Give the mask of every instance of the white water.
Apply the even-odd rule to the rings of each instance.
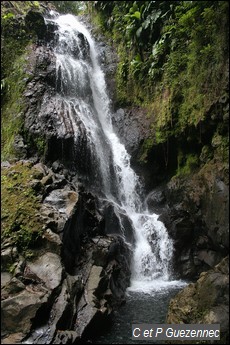
[[[57,33],[58,41],[56,49],[57,93],[64,116],[71,122],[76,141],[81,134],[79,130],[79,122],[86,132],[87,144],[95,157],[95,176],[100,177],[100,185],[98,189],[98,196],[112,204],[118,214],[125,214],[130,220],[134,230],[135,242],[133,253],[132,273],[130,290],[148,292],[180,283],[170,280],[170,264],[173,253],[173,244],[163,223],[159,220],[157,215],[149,213],[148,209],[143,208],[143,203],[140,195],[141,187],[138,177],[130,166],[130,157],[125,148],[113,130],[112,121],[112,114],[110,110],[110,101],[107,94],[104,74],[98,63],[97,48],[88,30],[73,15],[64,15],[48,19],[58,24],[59,29]],[[125,235],[125,229],[120,218],[120,223]]]

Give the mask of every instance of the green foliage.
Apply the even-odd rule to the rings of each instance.
[[[7,19],[15,17],[15,15],[25,15],[30,9],[39,10],[41,9],[39,1],[10,1],[10,3],[9,1],[6,7],[5,3],[3,3],[1,8],[2,12],[2,20]],[[12,15],[13,13],[13,17]]]
[[[101,26],[105,31],[109,32],[112,39],[117,45],[120,60],[117,71],[117,95],[118,103],[143,105],[148,106],[156,133],[156,142],[166,141],[169,135],[180,136],[188,126],[197,126],[206,116],[211,106],[219,97],[227,82],[226,72],[228,55],[228,2],[185,1],[134,1],[110,2],[96,1],[91,7],[100,14]],[[167,135],[164,134],[166,129]]]
[[[182,151],[179,151],[178,156],[178,161],[177,176],[183,176],[191,174],[199,165],[199,159],[197,155],[195,154],[190,154],[184,155]]]
[[[153,138],[149,137],[150,138],[146,139],[142,145],[140,153],[140,156],[139,161],[142,163],[146,163],[147,161],[147,156],[150,149],[152,148],[153,144]]]
[[[184,131],[185,127],[189,125],[198,125],[199,122],[204,119],[212,103],[217,100],[226,84],[226,78],[223,77],[223,71],[226,67],[226,63],[227,27],[226,2],[220,3],[191,2],[187,7],[178,6],[175,11],[177,20],[177,24],[173,36],[173,46],[166,62],[164,66],[163,83],[171,88],[173,94],[178,96],[170,100],[177,109],[178,126],[179,132]],[[179,104],[176,100],[179,99]]]
[[[84,10],[85,6],[84,1],[51,1],[55,6],[60,13],[71,13],[77,15],[82,11]]]
[[[92,3],[91,10],[91,15],[100,17],[100,28],[117,48],[119,62],[116,74],[117,98],[117,106],[139,105],[146,108],[151,124],[151,135],[143,144],[140,151],[139,162],[147,163],[149,153],[154,145],[165,145],[169,142],[175,142],[181,148],[178,157],[177,170],[173,162],[173,173],[180,177],[188,175],[201,165],[213,158],[225,166],[228,161],[228,132],[226,122],[229,116],[223,107],[219,107],[219,100],[228,88],[229,30],[228,1],[124,1],[120,2],[114,1],[97,1]],[[206,128],[207,134],[201,130],[202,126]],[[211,122],[212,114],[214,113],[215,120]],[[228,109],[228,102],[226,102],[225,108]],[[192,133],[191,139],[188,133]]]
[[[16,57],[12,67],[11,73],[4,79],[4,91],[2,113],[2,124],[1,128],[2,144],[2,159],[6,159],[13,158],[15,155],[13,144],[15,135],[19,133],[23,127],[24,114],[25,106],[24,100],[22,94],[25,88],[26,76],[25,68],[26,62],[26,53],[17,57]]]
[[[42,158],[44,157],[46,153],[47,143],[45,135],[33,133],[31,133],[27,130],[24,127],[23,132],[24,141],[29,149],[29,154],[33,155],[34,154],[38,154],[38,156]]]
[[[5,21],[6,21],[11,18],[14,18],[15,16],[15,14],[11,12],[6,13],[8,14],[3,15],[2,19]]]
[[[2,138],[1,142],[2,154],[2,159],[10,159],[15,157],[14,142],[15,135],[21,133],[23,127],[25,104],[23,94],[28,77],[27,71],[27,57],[29,53],[29,44],[31,43],[31,39],[26,32],[25,25],[22,16],[18,16],[19,13],[25,14],[30,8],[39,7],[37,2],[16,2],[11,2],[12,7],[8,8],[3,7],[2,34],[2,52],[1,50],[2,66],[1,93],[2,112],[1,127],[1,134]]]
[[[36,147],[36,150],[40,156],[43,156],[45,152],[46,145],[46,141],[45,138],[41,137],[36,138],[34,139]]]
[[[42,233],[42,227],[39,216],[40,202],[34,191],[31,187],[30,183],[33,177],[33,172],[29,163],[20,162],[9,168],[2,169],[1,179],[2,195],[2,211],[1,215],[2,229],[2,234],[3,238],[7,237],[17,246],[20,251],[25,251],[29,246],[33,245]]]

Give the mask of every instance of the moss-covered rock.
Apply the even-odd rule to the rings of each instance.
[[[39,214],[41,199],[36,194],[35,190],[31,187],[31,183],[34,179],[33,174],[32,163],[20,161],[15,164],[7,168],[3,168],[1,176],[2,196],[2,232],[3,240],[9,239],[14,245],[15,243],[20,251],[25,251],[29,246],[33,245],[38,237],[42,235],[42,226]]]
[[[14,140],[16,135],[24,135],[24,116],[26,108],[26,102],[23,93],[25,91],[26,85],[32,76],[30,67],[30,57],[33,50],[33,43],[49,34],[45,27],[44,19],[42,14],[50,8],[54,8],[51,4],[35,1],[2,1],[1,6],[2,10],[1,14],[2,22],[1,40],[2,44],[1,49],[2,66],[1,83],[2,111],[2,141],[1,143],[3,159],[11,159],[15,157],[24,158],[20,151],[15,150]]]
[[[195,171],[215,154],[222,158],[223,163],[228,161],[228,133],[227,124],[229,104],[227,92],[229,86],[228,65],[228,39],[229,33],[228,2],[202,3],[197,2],[189,3],[175,3],[169,4],[160,1],[155,3],[141,5],[135,2],[122,2],[121,6],[117,6],[115,2],[104,3],[100,1],[90,6],[91,13],[97,20],[97,25],[102,31],[113,39],[113,45],[116,49],[118,54],[118,66],[116,70],[116,81],[117,93],[116,106],[137,105],[148,110],[145,116],[140,110],[140,119],[147,115],[150,125],[150,130],[147,137],[143,137],[137,157],[142,170],[151,170],[153,176],[151,180],[146,181],[149,188],[175,175],[180,176],[189,175]],[[208,150],[209,154],[204,155],[203,146]],[[158,175],[161,170],[161,181]],[[159,169],[155,168],[158,164]]]
[[[228,344],[229,332],[229,311],[227,306],[229,302],[229,259],[227,257],[211,270],[202,273],[196,283],[191,283],[173,298],[170,303],[166,322],[176,324],[184,323],[187,324],[220,324],[220,340],[215,343]]]

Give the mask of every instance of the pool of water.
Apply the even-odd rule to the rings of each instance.
[[[92,340],[92,343],[97,344],[149,344],[160,343],[162,342],[132,340],[132,324],[144,323],[155,324],[165,323],[168,307],[170,299],[183,287],[173,286],[159,291],[155,291],[151,293],[136,292],[132,291],[127,292],[127,296],[126,303],[117,311],[116,311],[112,320],[110,326],[106,326],[105,333],[97,338]]]

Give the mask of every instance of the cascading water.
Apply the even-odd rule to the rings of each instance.
[[[58,24],[56,49],[55,50],[56,60],[57,98],[63,116],[68,118],[74,133],[76,146],[83,130],[93,159],[93,178],[90,186],[102,201],[112,204],[118,216],[125,235],[125,228],[121,215],[128,217],[133,228],[135,240],[133,251],[133,261],[131,285],[130,289],[137,290],[150,291],[165,285],[169,284],[169,268],[173,252],[173,245],[165,227],[156,214],[149,213],[148,209],[144,209],[141,197],[141,186],[137,176],[130,166],[130,157],[125,148],[113,130],[112,121],[112,114],[110,110],[110,102],[106,90],[106,85],[103,72],[99,65],[96,46],[88,30],[73,15],[65,15],[61,16],[55,16],[51,19],[46,19]]]

